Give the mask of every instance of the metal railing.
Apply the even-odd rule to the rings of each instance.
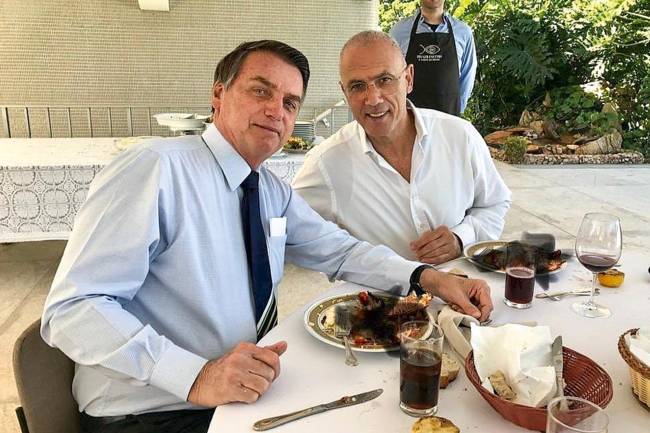
[[[148,135],[170,136],[174,134],[167,128],[159,126],[152,116],[159,113],[174,112],[189,112],[209,115],[211,110],[209,106],[153,106],[141,105],[119,106],[80,105],[62,106],[29,106],[5,105],[0,107],[0,138],[73,137],[116,137]],[[316,107],[302,107],[298,120],[313,121],[315,134],[326,137],[330,136],[346,123],[352,120],[351,112],[342,100],[325,109]]]

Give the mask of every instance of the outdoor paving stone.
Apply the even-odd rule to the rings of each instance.
[[[10,318],[0,327],[0,353],[4,354],[0,362],[0,402],[18,402],[12,363],[13,346],[18,337],[31,323],[40,318],[45,300],[54,274],[55,268],[51,265],[36,283],[30,291],[26,291],[24,300],[18,305],[12,313]],[[0,426],[5,424],[0,417]]]
[[[610,203],[615,203],[620,207],[624,207],[625,212],[636,214],[648,224],[648,230],[650,230],[650,185],[645,186],[641,185],[630,185],[623,188],[616,186],[601,186],[596,189],[588,187],[576,187],[575,190],[582,193],[587,196]]]
[[[18,405],[16,399],[16,403],[0,403],[0,424],[2,427],[2,433],[21,433],[20,428],[15,415],[15,409]]]
[[[591,166],[578,166],[557,168],[526,166],[526,173],[541,179],[548,180],[556,184],[568,186],[585,186],[614,185],[628,186],[631,185],[645,185],[650,184],[650,168],[646,166],[632,166],[623,168],[620,166],[605,166],[601,168],[594,168]]]
[[[48,261],[18,262],[0,262],[0,303],[0,329],[14,311],[26,298],[34,287],[48,271],[54,261]]]
[[[499,172],[506,183],[511,189],[543,188],[548,187],[552,187],[556,185],[551,179],[542,178],[534,174],[529,173],[529,171],[513,167],[509,169],[504,169],[503,164],[497,166]]]
[[[306,305],[317,296],[325,292],[340,282],[331,283],[323,273],[313,271],[286,263],[284,271],[284,277],[278,288],[278,319],[280,321],[297,309]]]
[[[53,241],[44,241],[38,242],[39,248],[33,248],[34,242],[4,243],[0,243],[0,263],[8,261],[17,262],[25,262],[41,260],[59,260],[67,242],[63,240],[55,240]]]

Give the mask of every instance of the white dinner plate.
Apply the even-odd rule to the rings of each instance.
[[[345,348],[342,339],[336,337],[335,334],[334,326],[328,326],[328,321],[332,322],[335,306],[341,304],[356,305],[359,291],[352,293],[347,293],[318,300],[308,307],[304,315],[304,325],[307,331],[317,339],[327,344],[343,349]],[[355,345],[353,341],[350,341],[352,350],[364,352],[383,352],[399,350],[399,344],[388,346],[366,345]],[[396,297],[388,293],[373,291],[372,294],[376,296],[390,299]],[[434,326],[429,326],[423,337],[430,335]],[[434,321],[433,317],[427,309],[430,324]]]
[[[464,256],[470,259],[471,262],[477,266],[483,269],[502,274],[505,274],[505,271],[500,269],[496,270],[474,259],[474,258],[482,253],[487,249],[495,249],[506,245],[512,241],[500,240],[496,240],[494,241],[484,241],[473,244],[466,247],[463,252]],[[553,271],[545,273],[539,273],[536,275],[552,275],[562,271],[568,266],[567,260],[563,262],[559,268]]]

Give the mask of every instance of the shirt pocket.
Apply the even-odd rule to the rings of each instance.
[[[285,243],[286,245],[287,234],[283,235],[271,236],[268,238],[269,242],[269,259],[272,279],[274,287],[277,286],[282,278],[284,269]]]

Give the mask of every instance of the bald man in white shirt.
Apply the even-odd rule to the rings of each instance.
[[[413,87],[413,65],[407,65],[397,43],[386,34],[374,31],[366,31],[353,36],[343,47],[340,58],[340,84],[355,119],[307,154],[304,165],[294,180],[293,187],[321,216],[336,223],[356,237],[373,243],[387,245],[404,257],[430,264],[438,264],[457,258],[462,252],[463,247],[479,241],[499,238],[503,229],[505,216],[510,204],[510,192],[495,168],[486,145],[478,131],[467,121],[438,111],[416,108],[406,97]]]

